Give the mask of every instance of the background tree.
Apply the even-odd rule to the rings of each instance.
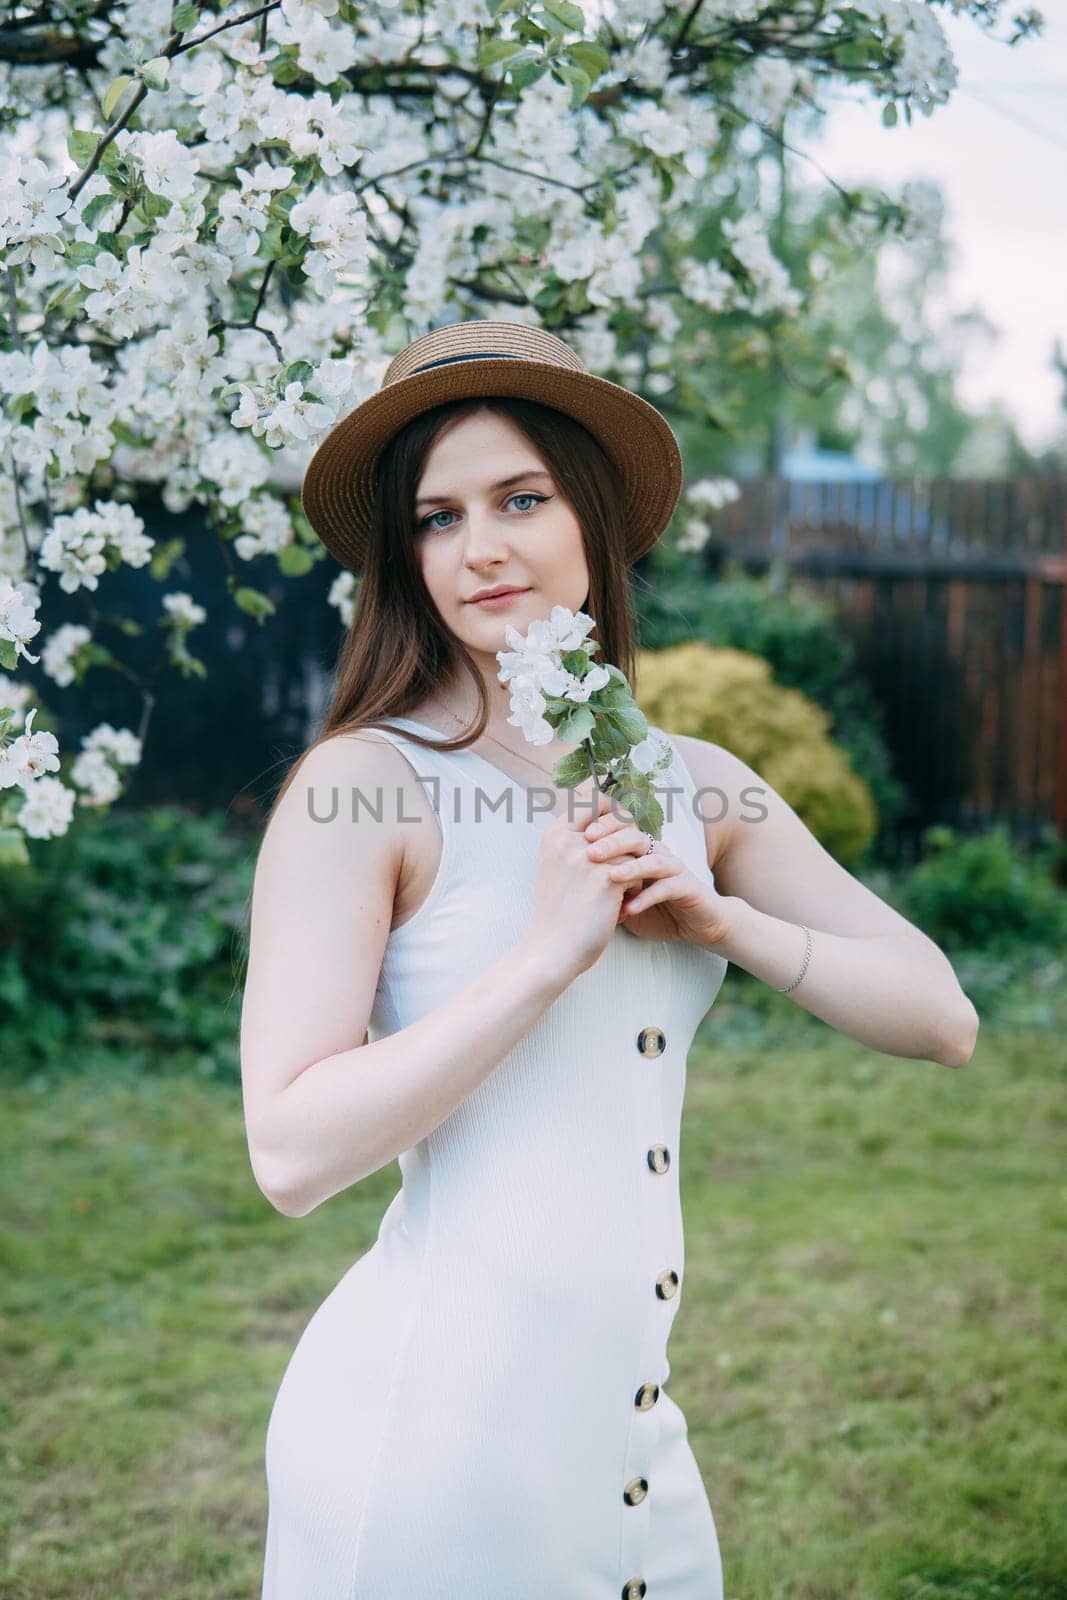
[[[887,118],[931,113],[953,90],[955,68],[933,5],[920,0],[613,1],[588,14],[569,0],[412,0],[354,5],[350,0],[281,0],[245,7],[111,0],[63,0],[46,6],[11,3],[0,26],[0,230],[7,318],[0,361],[0,668],[11,674],[26,656],[57,686],[78,686],[90,670],[123,672],[139,705],[136,728],[95,727],[72,760],[46,725],[56,717],[16,676],[0,681],[0,848],[18,856],[26,841],[66,832],[77,805],[107,806],[140,758],[159,671],[202,671],[189,640],[206,610],[172,579],[182,540],[148,535],[132,504],[140,484],[160,484],[168,511],[198,505],[220,544],[233,605],[256,619],[274,609],[257,576],[267,566],[295,580],[326,555],[301,514],[292,471],[343,413],[375,389],[393,352],[429,325],[475,315],[542,322],[571,340],[591,368],[645,391],[679,423],[716,424],[735,371],[751,366],[754,348],[790,353],[811,275],[792,280],[773,219],[751,201],[750,128],[774,133],[793,106],[816,105],[827,82],[851,81],[882,101]],[[123,660],[122,641],[139,625],[111,610],[107,579],[120,565],[148,566],[160,584],[159,661],[137,672]],[[990,0],[947,0],[1011,44],[1039,30],[1040,14]],[[837,189],[843,212],[884,236],[908,228],[907,205]],[[84,621],[47,632],[47,594],[55,586],[84,600]],[[696,360],[684,334],[688,307],[705,315]],[[337,602],[351,598],[350,574],[339,574]]]

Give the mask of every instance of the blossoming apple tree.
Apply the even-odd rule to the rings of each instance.
[[[109,607],[108,578],[124,565],[147,566],[159,585],[160,667],[203,674],[189,641],[197,628],[224,622],[168,580],[181,540],[150,535],[134,508],[139,486],[159,484],[167,511],[198,507],[227,564],[229,603],[261,621],[273,606],[256,581],[267,565],[295,578],[326,556],[299,508],[299,467],[333,423],[376,388],[393,352],[431,325],[478,315],[541,323],[570,340],[590,368],[643,391],[670,412],[700,409],[716,370],[744,358],[738,329],[786,343],[808,289],[779,260],[753,177],[753,130],[781,147],[791,110],[817,107],[828,84],[849,82],[879,101],[886,122],[930,115],[953,91],[956,70],[938,13],[966,14],[1010,44],[1040,30],[1041,14],[988,0],[608,0],[582,7],[570,0],[283,0],[241,6],[142,0],[12,1],[0,21],[0,241],[4,316],[0,369],[0,856],[25,860],[27,841],[65,833],[80,806],[107,806],[141,757],[153,698],[113,641],[124,629]],[[21,662],[37,663],[49,684],[75,692],[91,671],[125,671],[135,727],[96,726],[76,752],[60,748],[62,698],[31,688]],[[865,239],[908,228],[908,206],[861,189],[838,189],[842,223]],[[706,359],[692,370],[679,309],[706,314]],[[83,621],[49,627],[49,596],[56,588],[85,602]],[[688,497],[689,528],[724,492],[704,483]],[[330,597],[347,621],[356,579],[340,571]],[[696,248],[697,220],[712,217],[714,246]]]

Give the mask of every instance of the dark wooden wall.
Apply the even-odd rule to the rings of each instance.
[[[941,820],[965,830],[1003,820],[1021,837],[1032,836],[1051,825],[1067,835],[1067,614],[1063,597],[1067,574],[1067,482],[1049,480],[957,482],[803,483],[764,478],[744,485],[742,497],[717,514],[706,554],[711,568],[734,556],[749,570],[793,572],[831,600],[858,649],[860,663],[885,709],[887,733],[895,763],[915,802],[914,827]]]

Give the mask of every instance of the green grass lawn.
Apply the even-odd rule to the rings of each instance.
[[[1062,1032],[1016,1027],[984,1030],[974,1060],[961,1071],[874,1054],[819,1026],[778,1031],[783,1042],[723,1045],[712,1011],[691,1054],[681,1160],[687,1247],[684,1297],[670,1344],[670,1391],[685,1411],[717,1521],[729,1600],[1048,1600],[1067,1595],[1064,1368]],[[270,1407],[292,1348],[316,1306],[373,1238],[399,1175],[395,1165],[300,1221],[278,1216],[256,1190],[247,1159],[239,1089],[232,1081],[133,1076],[117,1059],[105,1075],[40,1078],[6,1090],[3,1124],[4,1235],[3,1533],[0,1594],[12,1600],[258,1600],[266,1506],[261,1450]]]

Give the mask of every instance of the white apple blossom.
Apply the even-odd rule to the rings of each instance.
[[[74,660],[79,651],[89,644],[92,638],[91,630],[82,624],[66,623],[55,629],[44,643],[41,653],[42,670],[59,686],[67,686],[75,680]]]
[[[71,764],[70,775],[72,783],[85,792],[79,797],[82,804],[87,806],[102,807],[113,802],[121,794],[121,780],[117,769],[102,749],[83,749]]]
[[[45,730],[32,732],[32,722],[39,708],[33,706],[26,714],[23,731],[0,751],[0,790],[16,785],[27,789],[47,772],[59,770],[58,742],[54,733]]]
[[[547,704],[544,695],[532,677],[517,677],[513,683],[510,695],[508,723],[521,729],[527,742],[540,746],[551,742],[554,737],[554,727],[543,715]]]
[[[0,640],[13,643],[16,657],[23,656],[34,664],[40,659],[26,650],[26,643],[40,631],[41,621],[35,614],[38,599],[30,600],[22,591],[22,587],[0,576]]]
[[[655,155],[664,158],[680,156],[689,145],[689,135],[685,126],[653,101],[646,100],[633,110],[625,112],[619,119],[619,131],[627,138],[649,150]]]
[[[737,281],[717,261],[700,262],[691,257],[685,257],[678,265],[679,284],[686,296],[695,303],[713,312],[729,309],[736,303],[739,291]]]
[[[23,719],[32,702],[32,688],[27,683],[20,683],[15,679],[0,673],[0,712],[5,708],[15,716]]]
[[[174,623],[186,630],[204,622],[207,616],[206,609],[195,601],[186,591],[175,591],[163,596],[162,601],[163,606]]]
[[[347,28],[333,27],[323,18],[316,22],[305,24],[299,29],[297,58],[299,65],[311,72],[316,82],[323,85],[332,84],[358,60],[358,49],[354,38]]]
[[[73,816],[75,793],[58,779],[45,775],[35,782],[14,819],[23,833],[30,838],[47,839],[61,836],[67,832]]]
[[[777,125],[796,91],[798,74],[792,65],[780,56],[760,55],[739,73],[733,96],[735,104],[755,122],[764,125]]]
[[[252,171],[239,167],[236,172],[240,188],[227,190],[219,199],[219,223],[216,234],[217,244],[238,263],[243,256],[254,256],[260,246],[261,236],[268,226],[270,203],[275,192],[287,188],[294,176],[294,168],[287,166],[274,166],[261,160]]]
[[[234,426],[250,426],[254,435],[262,438],[272,447],[306,442],[317,430],[320,434],[330,428],[337,419],[333,408],[306,396],[302,382],[294,380],[286,384],[282,395],[265,397],[261,403],[246,386],[241,386],[241,405],[230,417]]]
[[[172,129],[157,132],[122,129],[115,135],[115,147],[139,165],[147,187],[154,193],[172,200],[180,200],[191,193],[200,165],[199,155],[179,141],[177,133]]]
[[[908,97],[928,116],[936,105],[945,101],[957,81],[957,71],[952,51],[933,7],[924,0],[863,0],[863,9],[867,16],[881,24],[891,42],[903,52],[899,63],[891,66],[888,73],[896,94]]]
[[[624,717],[630,728],[648,728],[618,672],[602,664],[592,664],[591,657],[600,647],[588,636],[595,622],[589,614],[555,605],[547,618],[533,619],[524,634],[509,624],[504,630],[508,649],[497,651],[499,681],[511,684],[509,723],[520,728],[526,740],[538,746],[551,742],[558,728],[573,714],[550,706],[550,700],[563,699],[594,713],[583,739],[599,787],[612,788],[621,783],[640,825],[658,838],[663,811],[632,781],[634,775],[646,777],[667,771],[674,756],[670,744],[657,736],[632,737],[627,754],[604,760],[595,747],[596,714],[612,716],[615,734],[623,730],[618,718]],[[587,665],[577,672],[561,658],[578,652],[583,654]],[[611,702],[596,703],[596,694],[611,689]]]
[[[106,722],[97,725],[83,740],[83,749],[87,751],[102,752],[112,757],[121,765],[134,765],[141,759],[141,740],[128,728],[117,728]]]
[[[241,503],[240,513],[243,532],[234,538],[234,547],[240,559],[249,560],[261,554],[276,554],[293,542],[294,532],[289,513],[284,504],[274,496],[260,494]]]
[[[790,285],[787,269],[771,250],[764,221],[757,213],[751,212],[738,219],[725,219],[722,229],[729,241],[734,254],[747,271],[752,281],[751,288],[738,297],[739,303],[746,305],[756,316],[770,310],[797,311],[803,299],[800,292]]]
[[[711,523],[695,518],[688,518],[683,521],[680,531],[676,534],[673,542],[676,550],[685,553],[699,554],[707,545],[711,532]]]
[[[740,498],[741,490],[737,482],[730,478],[719,477],[699,479],[687,484],[684,491],[685,500],[693,506],[716,510],[727,504]]]
[[[270,476],[270,461],[251,436],[231,433],[211,438],[199,453],[198,464],[200,475],[218,485],[218,502],[227,507],[241,507],[254,492],[267,484]]]
[[[327,602],[338,610],[343,624],[346,628],[350,626],[354,615],[357,582],[355,574],[350,571],[342,571],[333,581],[327,594]]]
[[[643,740],[632,746],[629,752],[629,760],[638,772],[648,775],[660,775],[670,771],[673,759],[673,755],[670,743],[659,735],[650,734]]]
[[[56,180],[58,175],[36,156],[25,158],[16,155],[0,169],[0,249],[9,268],[25,263],[42,272],[49,270],[62,247],[60,230],[63,218],[71,204],[64,184]]]

